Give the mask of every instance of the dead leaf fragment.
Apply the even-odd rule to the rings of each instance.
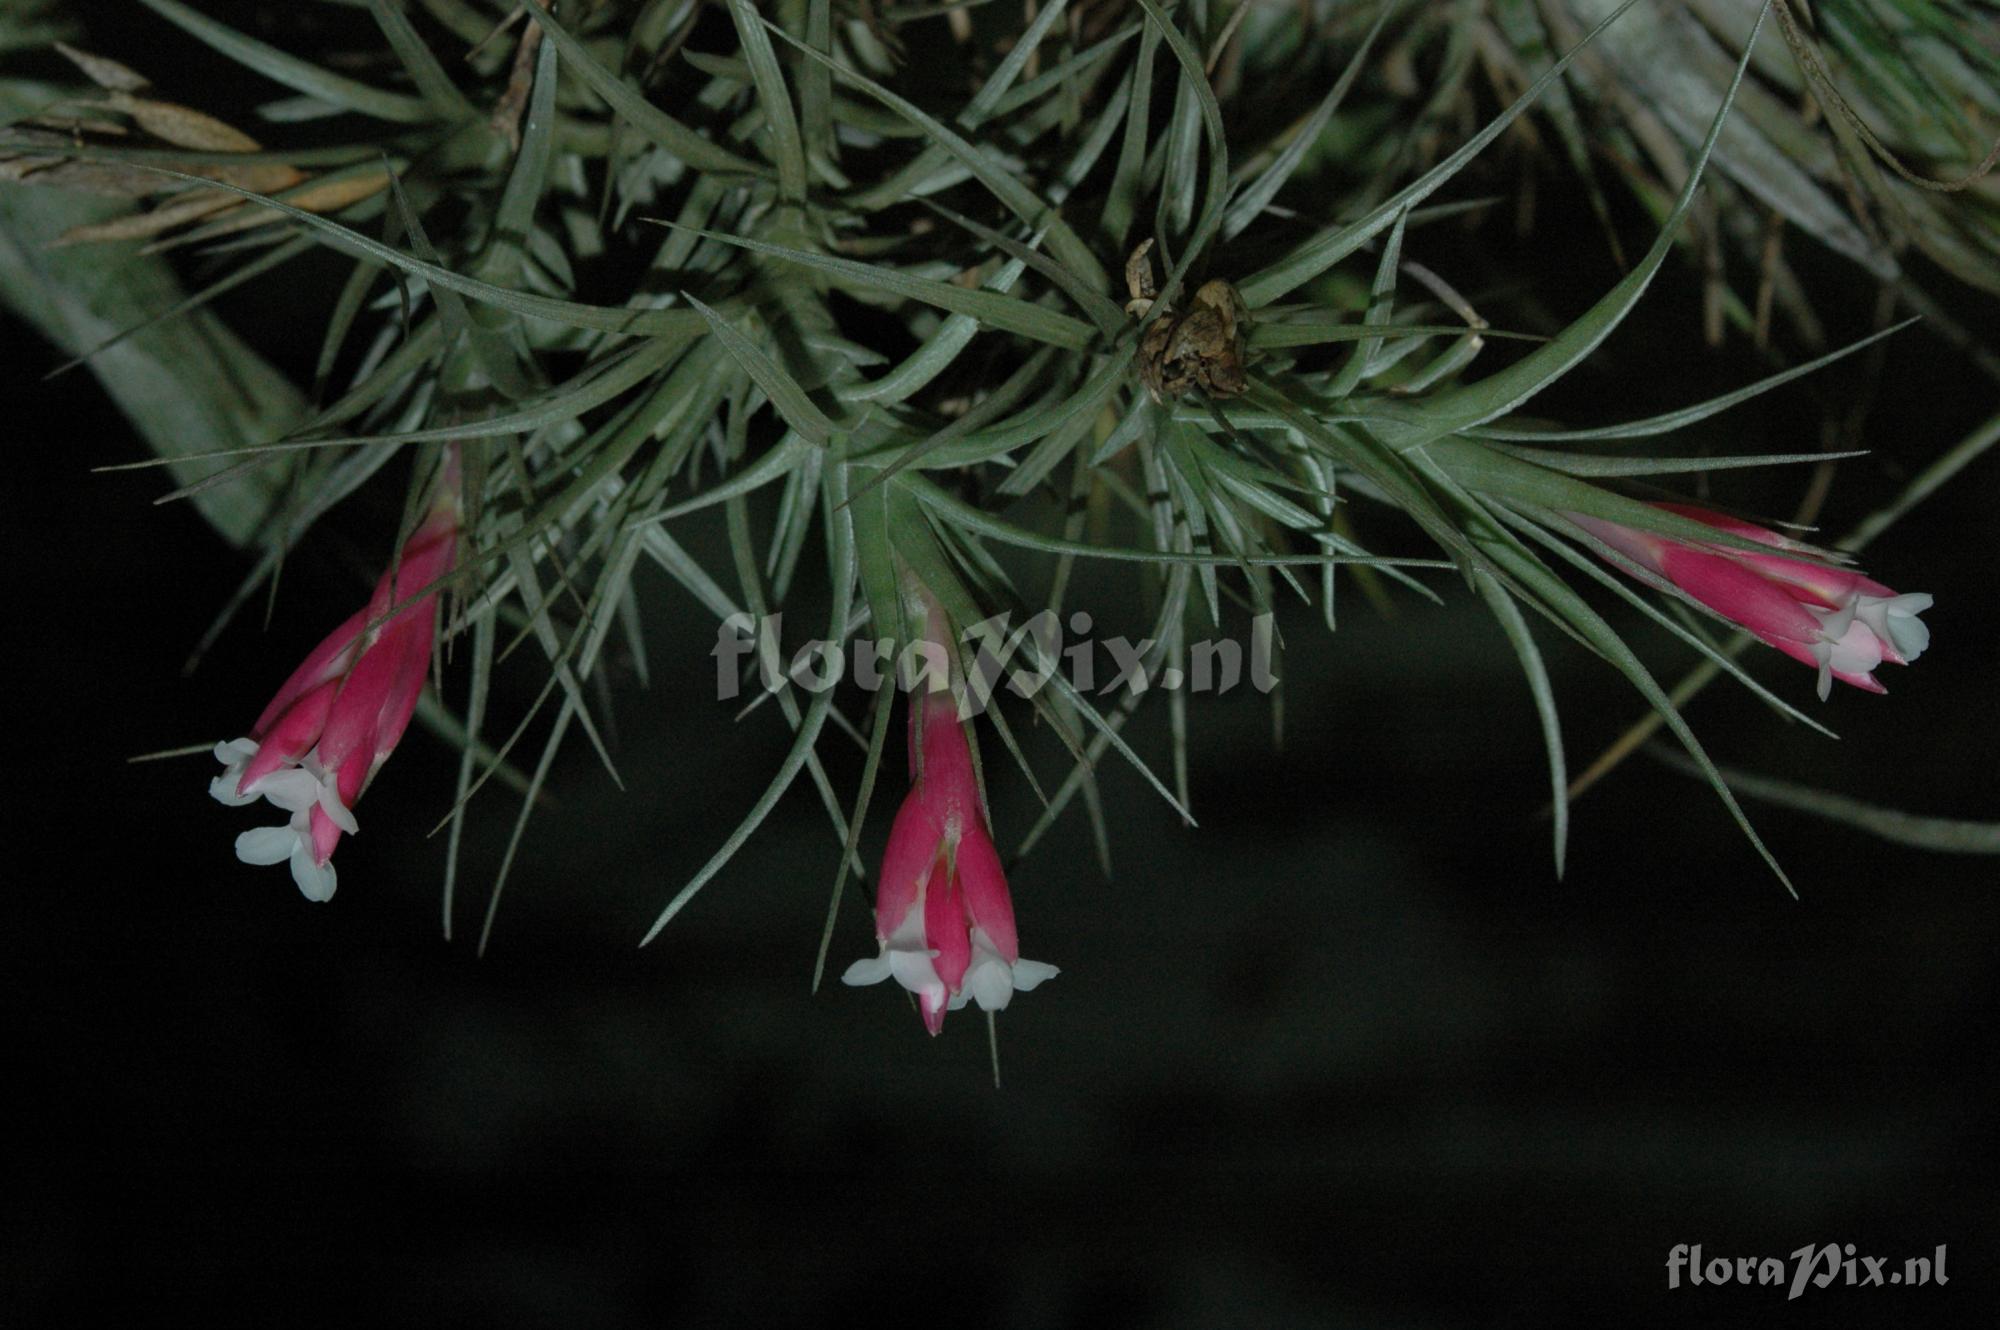
[[[113,108],[131,116],[140,127],[155,137],[179,147],[202,151],[230,153],[255,152],[261,147],[258,141],[216,118],[178,104],[135,97],[123,92],[114,92],[105,102]]]
[[[123,64],[109,58],[86,52],[61,42],[55,42],[56,49],[97,85],[109,91],[131,93],[150,86],[149,80]]]

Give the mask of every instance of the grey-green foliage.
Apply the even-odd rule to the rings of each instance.
[[[127,362],[162,339],[147,332],[92,360],[133,409],[148,378],[203,402],[222,380],[272,384],[226,431],[153,417],[160,453],[211,455],[209,483],[176,477],[223,529],[262,546],[245,601],[336,501],[387,471],[426,484],[439,446],[462,450],[472,525],[451,589],[474,685],[465,761],[452,809],[453,884],[464,808],[496,773],[524,790],[516,846],[566,732],[580,730],[609,768],[599,671],[618,642],[642,662],[634,569],[649,562],[715,614],[781,609],[813,568],[827,636],[907,636],[898,588],[919,578],[960,626],[1061,605],[1074,559],[1118,561],[1152,619],[1156,666],[1233,613],[1321,595],[1329,628],[1337,577],[1438,595],[1451,568],[1491,607],[1524,669],[1547,743],[1561,867],[1567,763],[1538,635],[1551,630],[1609,661],[1654,707],[1740,822],[1743,816],[1663,687],[1576,584],[1620,581],[1579,549],[1561,514],[1579,511],[1676,536],[1748,546],[1600,485],[1598,477],[1723,468],[1749,459],[1633,456],[1628,442],[1688,425],[1790,376],[1745,372],[1749,389],[1649,420],[1568,432],[1516,416],[1612,334],[1668,259],[1710,167],[1759,176],[1755,126],[1729,114],[1750,58],[1711,36],[1725,63],[1672,81],[1676,170],[1626,276],[1575,318],[1487,373],[1484,349],[1505,337],[1443,277],[1405,258],[1424,229],[1477,204],[1451,197],[1464,167],[1511,126],[1551,114],[1563,135],[1588,133],[1569,80],[1663,39],[1652,7],[1612,8],[1571,39],[1551,33],[1499,116],[1425,160],[1412,146],[1440,128],[1445,88],[1399,141],[1381,72],[1439,32],[1423,6],[1263,7],[1238,25],[1224,4],[1039,10],[1027,41],[989,46],[1014,15],[985,5],[965,43],[937,15],[871,26],[814,0],[732,5],[715,25],[684,0],[532,11],[485,43],[470,5],[369,3],[383,46],[366,65],[246,37],[195,5],[145,3],[275,87],[260,134],[280,141],[302,113],[336,120],[335,146],[287,156],[303,179],[276,201],[216,168],[216,155],[82,128],[59,153],[44,135],[22,145],[236,209],[203,235],[224,268],[257,277],[313,244],[346,261],[308,405],[239,343],[216,342],[227,377],[181,361]],[[698,876],[671,894],[654,932],[713,880],[801,774],[816,786],[844,881],[863,872],[857,849],[886,731],[849,719],[845,694],[774,697],[793,739],[780,770]],[[1125,731],[1139,695],[1108,703],[1057,680],[1031,705],[1070,757],[1030,841],[1077,795],[1093,818],[1099,757],[1116,757],[1186,815],[1185,700],[1173,704],[1171,785]],[[1137,372],[1208,278],[1232,279],[1248,304],[1247,392],[1155,402]],[[491,676],[515,652],[541,659],[547,679],[527,716],[486,715]],[[849,804],[820,763],[824,736],[867,728],[868,770]],[[75,273],[43,284],[49,309],[78,304],[128,254],[74,248]],[[705,568],[672,531],[703,508],[726,518],[730,566]],[[1126,311],[1125,255],[1152,239],[1159,291]],[[319,207],[310,190],[387,164],[391,187]],[[1024,780],[1044,790],[1002,707],[990,719]],[[507,765],[544,712],[554,716],[529,775]],[[1406,529],[1383,509],[1410,519],[1430,543],[1394,556],[1370,548]],[[82,351],[157,307],[103,311]],[[17,213],[23,256],[63,222]],[[18,188],[0,204],[47,209],[56,194]],[[167,346],[221,331],[196,311]],[[1736,669],[1703,633],[1680,634],[1715,666]],[[9,268],[11,299],[37,289]]]
[[[69,357],[91,354],[88,365],[106,391],[179,482],[191,483],[212,469],[203,463],[179,461],[183,455],[265,443],[293,425],[303,412],[303,394],[208,308],[183,308],[186,297],[168,259],[105,248],[48,249],[45,239],[124,211],[122,201],[47,189],[0,189],[0,302]],[[280,477],[266,469],[231,487],[204,491],[193,498],[204,518],[234,545],[252,541],[278,490]],[[42,83],[0,80],[0,119],[11,120],[56,100],[59,90]],[[23,39],[21,29],[0,20],[0,41]],[[208,367],[220,363],[232,368],[227,377],[211,373]],[[64,440],[65,449],[75,451],[80,441]]]
[[[2000,296],[2000,193],[1993,185],[2000,138],[2000,9],[1982,0],[1786,0],[1762,28],[1749,83],[1717,149],[1707,220],[1686,241],[1706,264],[1719,247],[1732,261],[1709,275],[1719,314],[1767,342],[1773,308],[1809,346],[1824,340],[1824,295],[1807,287],[1793,259],[1800,245],[1824,247],[1893,289],[1906,310],[1926,316],[1932,331],[1965,349],[1988,374],[2000,379],[2000,351],[1987,320],[1968,320],[1952,311],[1954,283]],[[1657,211],[1679,180],[1685,148],[1698,137],[1756,16],[1756,8],[1724,0],[1693,0],[1687,5],[1642,4],[1603,35],[1549,107],[1549,127],[1567,162],[1599,196],[1615,181]],[[1460,105],[1476,95],[1482,71],[1510,86],[1533,77],[1621,0],[1483,0],[1463,10],[1462,25],[1481,31],[1482,63],[1457,68],[1454,86],[1432,92]],[[1437,25],[1408,34],[1414,47],[1436,49],[1452,35]]]

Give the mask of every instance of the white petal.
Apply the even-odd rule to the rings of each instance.
[[[865,986],[875,984],[891,977],[891,964],[886,953],[875,957],[858,960],[849,966],[842,976],[842,983],[852,986]]]
[[[255,755],[258,745],[247,739],[238,739],[217,744],[213,755],[224,764],[224,770],[210,781],[209,792],[211,797],[228,806],[241,806],[255,802],[259,796],[255,793],[244,793],[239,791],[243,771],[249,759]]]
[[[1882,639],[1857,617],[1857,606],[1851,602],[1835,611],[1809,606],[1805,607],[1819,620],[1821,640],[1811,645],[1812,654],[1819,667],[1818,695],[1823,702],[1829,696],[1833,672],[1867,676],[1882,663]]]
[[[296,847],[290,857],[290,868],[295,882],[306,899],[318,902],[328,901],[334,893],[337,883],[336,872],[330,860],[325,865],[315,864],[309,837],[298,837]]]
[[[912,903],[895,929],[883,942],[890,949],[910,951],[927,951],[923,917],[923,901],[920,893],[918,900]]]
[[[247,737],[218,743],[212,752],[215,758],[226,765],[241,765],[249,758],[255,755],[259,749],[259,745]]]
[[[1868,674],[1882,664],[1882,640],[1863,623],[1857,621],[1849,625],[1845,633],[1838,640],[1831,642],[1830,665],[1832,670],[1858,674]]]
[[[1929,646],[1930,630],[1917,616],[1933,606],[1933,597],[1926,593],[1907,593],[1890,598],[1857,597],[1857,614],[1877,635],[1889,641],[1905,661],[1913,661]]]
[[[1015,988],[1008,964],[997,955],[991,953],[981,957],[967,970],[962,989],[984,1010],[995,1011],[1006,1008]]]
[[[250,786],[250,793],[267,799],[274,805],[288,812],[296,814],[308,811],[318,799],[320,786],[310,773],[296,767],[284,767],[262,776]]]
[[[1004,1010],[1015,991],[1029,991],[1059,972],[1054,966],[1030,960],[1018,960],[1010,964],[997,950],[983,929],[974,927],[970,934],[974,955],[962,985],[963,993],[970,996],[984,1011]]]
[[[329,780],[321,784],[317,797],[318,805],[331,821],[345,833],[351,835],[358,834],[358,824],[352,812],[342,803],[335,783]]]
[[[893,977],[901,987],[920,996],[936,994],[941,1002],[944,989],[932,960],[937,951],[927,946],[923,930],[922,900],[911,906],[892,934],[882,941],[879,955],[854,962],[843,975],[843,983],[856,986],[871,984]]]
[[[890,948],[885,953],[892,975],[901,986],[910,992],[921,994],[934,990],[942,993],[943,985],[933,965],[931,952],[913,952]]]
[[[1856,597],[1851,595],[1840,605],[1832,610],[1809,605],[1805,607],[1816,617],[1820,624],[1822,636],[1826,641],[1837,641],[1847,633],[1857,614]]]
[[[235,852],[241,862],[256,865],[269,865],[286,861],[300,845],[300,835],[289,825],[275,827],[260,827],[240,834],[235,840]]]
[[[239,764],[227,768],[211,780],[209,787],[209,795],[226,806],[237,807],[255,803],[260,796],[256,793],[241,793],[238,788],[243,770]]]
[[[1027,992],[1060,973],[1059,968],[1046,963],[1023,959],[1012,966],[1012,983],[1016,991]]]

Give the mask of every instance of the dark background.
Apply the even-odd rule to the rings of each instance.
[[[455,753],[415,730],[369,794],[331,905],[305,903],[282,871],[238,865],[229,845],[246,820],[206,798],[207,758],[128,766],[128,755],[239,734],[298,657],[364,594],[338,522],[294,566],[269,631],[246,619],[192,678],[179,666],[246,566],[149,474],[89,475],[143,451],[85,375],[38,381],[57,355],[6,325],[10,758],[4,934],[13,1043],[3,1278],[12,1324],[45,1324],[130,1305],[477,1325],[830,1324],[911,1313],[971,1326],[1419,1325],[1818,1320],[1842,1324],[1965,1323],[1990,1306],[2000,1258],[1993,1191],[1994,861],[1889,847],[1833,824],[1753,805],[1751,814],[1801,889],[1788,899],[1704,787],[1640,758],[1578,803],[1567,877],[1551,872],[1540,739],[1517,665],[1483,610],[1446,579],[1444,610],[1405,597],[1385,620],[1348,586],[1337,634],[1289,610],[1283,750],[1273,749],[1265,702],[1244,692],[1191,707],[1195,831],[1115,763],[1103,775],[1117,874],[1105,882],[1075,811],[1012,876],[1025,952],[1064,971],[1000,1018],[1004,1089],[993,1088],[981,1022],[956,1015],[935,1042],[889,989],[807,991],[836,851],[804,781],[723,876],[646,951],[635,940],[761,790],[787,739],[769,708],[738,724],[713,696],[707,613],[648,571],[654,686],[617,690],[619,791],[574,740],[526,842],[486,958],[469,939],[517,805],[495,790],[475,804],[458,941],[439,940],[438,886]],[[1934,650],[1878,698],[1845,689],[1816,704],[1809,672],[1765,652],[1751,667],[1844,736],[1828,742],[1717,686],[1689,714],[1718,759],[1930,815],[1995,818],[1994,460],[1987,458],[1869,551],[1879,579],[1936,595]],[[1676,262],[1624,332],[1538,410],[1582,424],[1683,404],[1745,380],[1744,359],[1699,348],[1698,292]],[[1838,533],[1989,413],[2000,394],[1919,330],[1891,344],[1866,438],[1881,451],[1842,473],[1825,524]],[[1665,1289],[1667,1252],[1682,1241],[1734,1258],[1835,1241],[1894,1261],[1948,1246],[1948,1288]],[[1587,230],[1517,239],[1498,218],[1412,244],[1412,255],[1456,276],[1485,263],[1567,317],[1616,277]],[[1610,670],[1543,633],[1577,767],[1642,711]],[[1857,382],[1838,374],[1755,401],[1712,426],[1717,450],[1813,448],[1822,411]],[[246,295],[231,314],[279,362],[311,354],[279,309]],[[1726,479],[1717,499],[1784,515],[1804,474]],[[1002,848],[1034,820],[1031,794],[994,781]],[[864,912],[848,900],[829,969],[871,950]],[[1687,654],[1625,616],[1643,653],[1671,680]],[[523,657],[495,699],[509,725],[538,683]],[[1128,584],[1093,569],[1071,601],[1116,606]],[[1129,733],[1165,769],[1163,709]],[[878,796],[865,852],[878,856],[898,784]],[[828,758],[845,791],[860,763],[834,740]],[[1053,743],[1031,745],[1046,783],[1061,770]],[[712,560],[716,532],[694,524],[681,536]],[[1374,544],[1422,552],[1388,523]]]

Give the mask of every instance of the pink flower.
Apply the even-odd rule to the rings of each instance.
[[[337,875],[329,860],[342,834],[358,832],[352,806],[399,741],[413,713],[430,667],[436,624],[435,594],[426,590],[450,571],[460,528],[455,466],[448,466],[444,493],[403,549],[398,564],[382,576],[368,603],[315,648],[282,686],[251,729],[250,736],[219,744],[214,751],[226,769],[210,783],[212,797],[236,807],[264,798],[291,816],[285,824],[246,831],[234,843],[238,859],[253,864],[289,863],[294,880],[308,900],[325,901],[334,893]],[[417,597],[385,621],[393,607]]]
[[[1887,691],[1870,673],[1881,663],[1908,664],[1928,646],[1930,632],[1917,616],[1934,603],[1927,593],[1900,594],[1862,575],[1791,553],[1765,554],[1671,537],[1573,513],[1570,520],[1643,568],[1653,572],[1707,608],[1788,655],[1819,670],[1818,694],[1824,701],[1834,678],[1874,693]],[[1689,505],[1659,502],[1653,506],[1779,551],[1800,551],[1806,547],[1763,527]]]
[[[842,979],[849,985],[870,985],[891,977],[917,997],[925,1026],[934,1035],[940,1032],[946,1011],[962,1009],[970,1000],[986,1011],[1005,1009],[1014,991],[1028,991],[1059,972],[1053,966],[1021,958],[1009,890],[989,829],[968,740],[949,690],[941,689],[911,699],[909,745],[913,784],[894,821],[878,881],[875,915],[880,954],[851,964]],[[932,607],[931,640],[943,641],[942,615]]]

